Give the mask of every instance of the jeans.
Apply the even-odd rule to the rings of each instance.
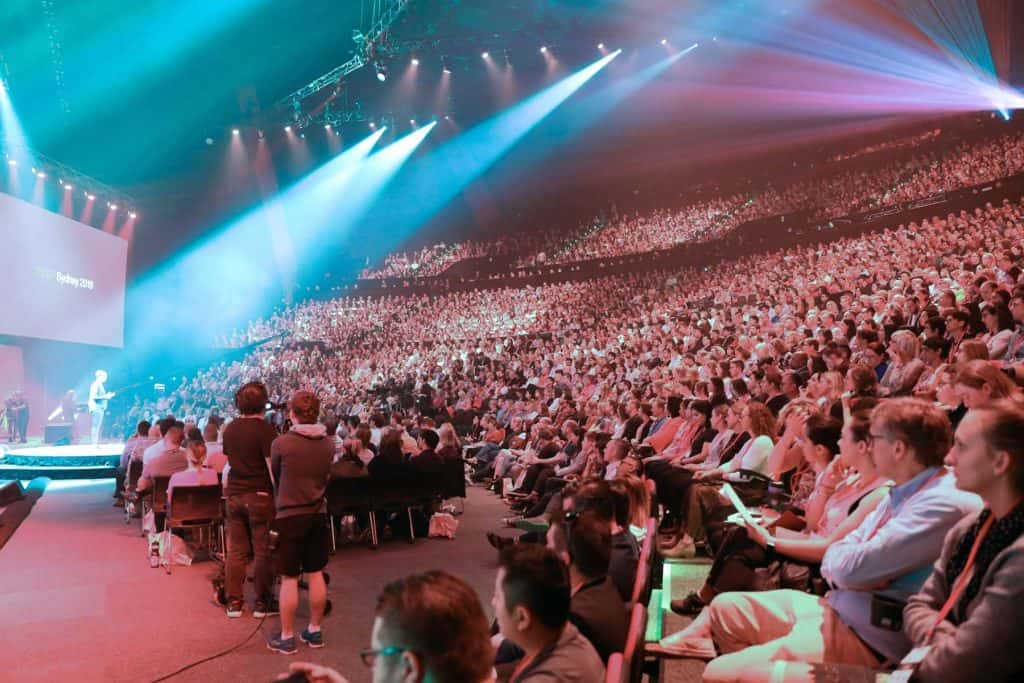
[[[101,434],[102,424],[105,414],[105,409],[97,408],[91,412],[92,423],[91,428],[91,441],[92,445],[98,445]]]
[[[273,595],[273,576],[268,532],[275,515],[274,501],[271,493],[247,493],[229,497],[227,503],[227,533],[228,543],[226,569],[226,594],[229,602],[244,602],[244,585],[248,555],[251,546],[254,556],[254,582],[257,601],[271,602]]]
[[[492,472],[494,463],[501,449],[497,444],[489,443],[485,443],[478,451],[475,456],[477,463],[472,476],[475,481],[480,481]]]

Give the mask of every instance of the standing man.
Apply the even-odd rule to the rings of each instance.
[[[237,391],[233,400],[240,416],[225,427],[222,438],[223,450],[227,456],[230,472],[225,489],[227,500],[227,524],[228,546],[226,568],[227,617],[241,617],[244,604],[244,585],[250,545],[254,556],[254,583],[256,594],[253,616],[259,619],[278,612],[273,596],[273,582],[268,533],[274,517],[273,485],[270,472],[271,445],[277,435],[274,428],[264,420],[268,394],[265,386],[259,382],[248,382]]]
[[[114,397],[115,393],[106,391],[104,385],[108,377],[107,372],[101,369],[95,372],[95,379],[90,388],[88,403],[88,408],[92,417],[91,442],[94,447],[98,445],[108,400]]]
[[[300,575],[305,573],[309,589],[310,619],[308,627],[301,632],[300,639],[314,649],[324,645],[321,623],[326,604],[327,592],[323,572],[328,560],[330,536],[325,495],[334,455],[334,440],[327,437],[326,426],[317,422],[320,411],[320,400],[311,391],[297,391],[288,403],[288,416],[292,426],[290,430],[273,441],[271,449],[271,467],[277,486],[275,528],[279,535],[279,543],[274,556],[276,573],[281,576],[279,599],[281,618],[281,631],[268,640],[268,649],[286,654],[293,654],[297,650],[294,631],[295,616],[298,605],[298,584]]]
[[[11,432],[13,436],[11,440],[19,443],[23,443],[27,441],[27,431],[30,412],[29,405],[25,399],[23,393],[19,390],[14,393],[11,400],[8,405],[8,416]]]

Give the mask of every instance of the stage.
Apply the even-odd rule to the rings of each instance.
[[[89,444],[80,444],[59,446],[53,445],[26,446],[22,445],[0,445],[0,479],[13,480],[28,480],[37,477],[47,477],[51,479],[93,479],[113,477],[123,449],[123,443],[102,443],[96,446]]]

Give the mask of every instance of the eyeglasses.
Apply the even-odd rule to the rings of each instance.
[[[371,668],[374,666],[377,657],[398,654],[408,651],[409,649],[395,646],[390,646],[385,648],[375,649],[365,648],[360,650],[360,657],[364,665]]]

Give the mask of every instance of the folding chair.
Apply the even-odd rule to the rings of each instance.
[[[330,518],[332,553],[337,550],[334,518],[364,513],[368,513],[372,543],[376,546],[378,536],[377,531],[376,518],[372,510],[371,484],[369,479],[364,477],[332,479],[329,483],[325,494]]]
[[[648,523],[644,540],[642,544],[637,567],[636,578],[634,583],[630,602],[634,604],[638,603],[647,604],[650,597],[652,582],[655,553],[655,544],[657,529],[657,520],[651,518]]]
[[[137,484],[142,472],[143,464],[142,460],[132,460],[129,464],[122,496],[124,503],[124,508],[125,525],[130,524],[134,507],[134,500],[131,494],[135,491]]]
[[[623,653],[612,653],[608,661],[606,669],[605,683],[626,683],[629,678],[628,668],[624,660]]]
[[[171,531],[175,529],[199,529],[201,546],[203,538],[203,529],[217,530],[220,549],[225,548],[224,520],[221,503],[222,493],[220,484],[196,486],[177,486],[172,490],[163,532],[165,536],[164,550],[169,546]],[[167,573],[171,573],[171,561],[162,556],[161,561],[165,565]],[[212,533],[207,547],[211,555],[214,554]]]
[[[166,493],[169,479],[166,475],[153,478],[153,484],[151,488],[139,494],[132,490],[129,500],[140,505],[140,536],[146,537],[145,524],[146,512],[153,511],[155,520],[157,515],[163,515],[166,511]]]
[[[647,620],[647,610],[645,604],[637,603],[632,608],[630,624],[623,653],[624,663],[624,668],[628,673],[628,683],[640,683],[643,672],[644,652],[643,641]]]
[[[404,511],[407,519],[409,534],[409,543],[415,543],[415,538],[412,516],[412,508],[422,504],[423,497],[422,484],[416,481],[374,481],[371,477],[371,518],[376,512],[389,513],[399,513]],[[378,539],[374,533],[373,548],[377,547]]]

